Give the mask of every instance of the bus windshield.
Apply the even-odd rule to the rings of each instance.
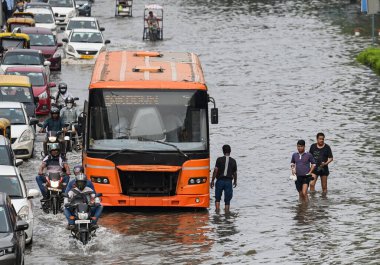
[[[160,90],[108,90],[94,89],[90,91],[89,108],[89,149],[96,150],[117,150],[128,149],[150,151],[176,151],[172,146],[163,144],[159,142],[169,143],[176,146],[182,151],[194,151],[205,150],[208,148],[207,125],[207,91],[185,90],[164,91]]]

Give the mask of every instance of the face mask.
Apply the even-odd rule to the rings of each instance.
[[[70,109],[74,106],[73,105],[72,103],[67,103],[67,105],[66,105],[68,109]]]
[[[61,94],[65,94],[67,90],[65,89],[63,90],[62,88],[60,91]]]

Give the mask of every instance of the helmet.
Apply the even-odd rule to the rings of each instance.
[[[58,151],[58,156],[60,151],[60,147],[59,143],[53,143],[51,144],[50,144],[49,148],[49,152],[56,151]]]
[[[60,110],[58,108],[54,107],[52,107],[50,111],[51,114],[60,114]]]
[[[67,84],[65,83],[59,83],[58,88],[58,89],[61,94],[65,94],[67,90]]]
[[[74,176],[75,174],[76,176],[80,174],[80,173],[84,173],[84,169],[83,166],[79,165],[76,165],[73,169]]]
[[[81,190],[83,190],[86,186],[87,178],[85,174],[81,173],[76,176],[76,187]]]
[[[73,107],[74,102],[74,98],[73,98],[70,96],[65,99],[65,103],[67,108],[70,109]]]

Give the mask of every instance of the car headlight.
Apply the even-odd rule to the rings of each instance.
[[[32,134],[31,130],[27,129],[28,130],[25,130],[22,134],[19,139],[19,143],[20,142],[30,141],[32,139],[33,133]]]
[[[29,207],[25,205],[26,206],[24,206],[19,210],[18,215],[22,220],[27,221],[28,221],[29,217]]]
[[[2,248],[0,248],[0,257],[6,255],[10,254],[15,253],[15,247],[11,246],[10,247]]]
[[[68,52],[73,53],[75,53],[75,49],[70,45],[68,45],[68,50],[67,48]]]
[[[47,99],[48,97],[48,95],[46,91],[44,92],[39,95],[38,94],[39,99]]]

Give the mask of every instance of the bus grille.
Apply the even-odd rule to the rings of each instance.
[[[129,196],[151,197],[158,196],[172,196],[176,195],[176,190],[179,172],[145,172],[123,171],[119,170],[119,173],[122,189],[123,194]]]

